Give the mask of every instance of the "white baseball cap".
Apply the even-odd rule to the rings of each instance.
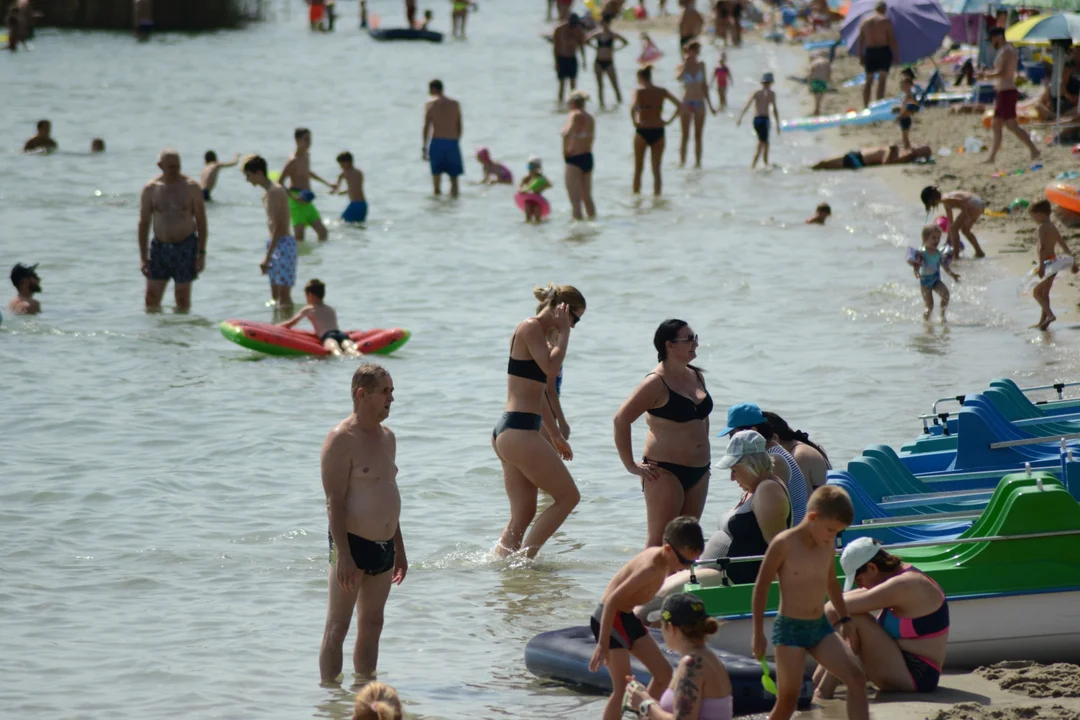
[[[747,455],[767,452],[767,448],[765,438],[754,430],[744,430],[735,433],[731,438],[727,447],[725,454],[718,463],[718,468],[723,469],[731,468]]]
[[[879,542],[869,537],[860,537],[848,544],[842,551],[840,563],[845,576],[843,590],[847,592],[853,589],[855,582],[855,575],[859,568],[872,560],[882,548]]]

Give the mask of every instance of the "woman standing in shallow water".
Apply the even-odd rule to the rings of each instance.
[[[691,132],[693,129],[695,144],[695,168],[701,168],[703,145],[703,131],[706,115],[706,106],[714,116],[717,111],[713,108],[709,92],[706,66],[700,59],[700,43],[696,40],[688,43],[684,50],[684,61],[676,70],[676,78],[684,86],[683,109],[681,116],[682,135],[680,150],[680,166],[685,166]]]
[[[620,408],[614,418],[616,448],[627,472],[640,477],[647,510],[647,547],[661,545],[664,528],[674,518],[683,515],[700,518],[708,495],[710,468],[709,416],[713,408],[713,401],[705,386],[701,370],[690,363],[697,357],[698,337],[684,320],[668,319],[659,326],[653,336],[660,363],[644,379]],[[643,414],[647,414],[648,427],[642,460],[637,463],[632,449],[631,426]]]
[[[500,537],[495,552],[503,557],[524,548],[529,558],[535,557],[545,542],[558,530],[580,499],[578,490],[563,461],[572,459],[572,451],[556,423],[545,395],[548,377],[558,374],[566,354],[570,331],[584,315],[587,303],[575,287],[550,285],[533,290],[541,305],[540,312],[518,324],[511,339],[508,367],[508,397],[504,412],[492,434],[492,445],[502,464],[505,487],[510,504],[510,520]],[[539,489],[547,492],[555,501],[534,522]],[[558,334],[555,344],[549,345],[545,335],[554,328]],[[546,442],[539,431],[543,425],[551,440]],[[524,536],[531,523],[533,528]]]
[[[635,127],[634,149],[635,159],[633,182],[633,193],[640,193],[646,150],[650,151],[655,196],[661,195],[662,182],[661,167],[665,143],[665,127],[679,117],[679,109],[666,122],[662,117],[662,111],[665,100],[670,100],[677,108],[681,108],[681,101],[669,91],[652,83],[652,66],[646,66],[637,72],[639,87],[635,90],[631,100],[631,117]]]
[[[590,219],[595,217],[596,211],[592,196],[592,173],[594,166],[592,150],[595,134],[595,118],[584,109],[589,96],[581,90],[576,90],[569,95],[569,115],[562,131],[564,159],[566,164],[565,171],[565,181],[574,219],[583,219],[583,212]]]

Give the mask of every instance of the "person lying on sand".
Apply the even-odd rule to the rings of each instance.
[[[864,167],[905,164],[911,163],[919,159],[931,157],[932,152],[929,146],[922,146],[910,149],[901,149],[897,144],[886,147],[865,148],[852,151],[842,156],[828,159],[821,161],[811,168],[815,170],[859,169]]]

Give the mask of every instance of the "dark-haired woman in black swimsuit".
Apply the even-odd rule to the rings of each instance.
[[[502,464],[506,492],[510,503],[510,520],[501,535],[495,552],[503,557],[524,548],[529,558],[535,557],[545,542],[558,530],[580,499],[578,490],[563,461],[572,459],[572,451],[557,424],[545,395],[548,377],[558,374],[565,356],[570,332],[585,313],[585,299],[575,287],[551,285],[533,290],[541,305],[540,312],[517,325],[511,340],[508,367],[508,396],[504,412],[492,432],[492,445]],[[555,501],[536,520],[538,493],[542,488]],[[549,346],[546,337],[550,330],[557,331],[557,340]],[[547,430],[550,443],[539,432],[542,426]]]
[[[651,151],[651,164],[654,182],[654,195],[661,195],[662,182],[661,167],[665,143],[665,127],[679,117],[682,106],[682,102],[668,90],[652,84],[652,66],[647,66],[637,71],[639,87],[635,90],[631,100],[631,117],[636,129],[634,144],[635,163],[633,183],[633,193],[640,193],[646,150]],[[665,121],[662,116],[663,103],[669,100],[676,106],[676,111],[671,118]]]
[[[661,324],[653,337],[660,364],[649,373],[620,408],[614,418],[614,436],[616,448],[627,471],[641,478],[647,513],[647,547],[662,545],[665,525],[676,517],[684,515],[700,518],[707,500],[710,472],[709,416],[713,408],[713,401],[706,388],[701,370],[690,364],[696,357],[698,338],[683,320],[671,319]],[[643,414],[647,414],[648,431],[641,461],[636,460],[632,449],[631,426]]]
[[[610,30],[610,19],[604,18],[600,28],[596,30],[587,37],[586,43],[596,50],[594,65],[598,86],[598,98],[600,107],[604,109],[604,75],[608,78],[614,91],[617,103],[621,105],[622,99],[613,62],[615,50],[620,50],[628,45],[628,41],[622,36]]]

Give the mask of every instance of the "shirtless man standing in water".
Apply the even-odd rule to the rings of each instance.
[[[158,166],[163,172],[144,186],[141,197],[138,227],[138,242],[141,272],[147,278],[145,302],[147,310],[158,310],[169,279],[173,281],[177,310],[185,311],[190,308],[192,281],[204,270],[208,232],[206,210],[199,182],[182,174],[180,156],[176,150],[166,149],[159,154]],[[149,239],[151,225],[153,229],[153,241]]]
[[[289,191],[289,205],[291,220],[293,227],[293,236],[299,243],[304,240],[304,228],[308,225],[312,226],[321,242],[326,240],[328,233],[322,222],[318,211],[313,204],[314,195],[311,191],[311,180],[315,179],[332,189],[332,184],[321,178],[311,169],[309,152],[312,142],[312,134],[308,128],[297,128],[294,132],[296,150],[290,156],[280,175],[279,182]]]
[[[441,195],[441,176],[446,173],[450,178],[450,194],[452,198],[458,197],[458,178],[464,172],[460,146],[463,126],[461,108],[459,102],[445,96],[442,82],[436,78],[429,83],[429,98],[426,103],[423,131],[422,157],[429,162],[432,178],[434,195]]]
[[[400,496],[396,481],[396,439],[392,431],[382,425],[393,401],[393,382],[388,372],[377,364],[360,364],[352,378],[353,413],[330,432],[324,442],[321,455],[322,478],[329,519],[330,563],[328,612],[319,661],[323,683],[336,682],[343,669],[343,647],[355,607],[359,622],[353,659],[355,673],[363,680],[375,676],[384,609],[392,583],[400,585],[409,569],[399,523]]]
[[[259,156],[250,156],[242,167],[246,180],[252,185],[264,189],[263,204],[267,217],[269,234],[265,258],[260,264],[260,271],[269,277],[272,300],[280,311],[292,308],[291,287],[295,285],[298,255],[296,241],[289,233],[289,197],[287,191],[280,185],[268,180],[266,160]]]

